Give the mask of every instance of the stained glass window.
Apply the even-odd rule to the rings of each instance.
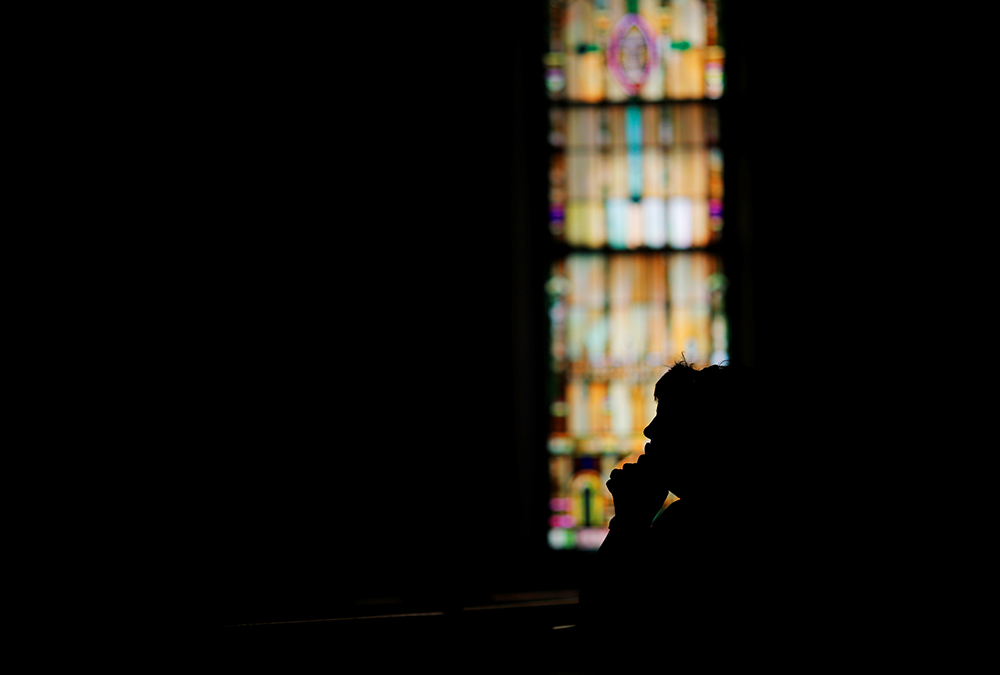
[[[549,3],[549,50],[545,57],[550,123],[549,228],[560,252],[552,262],[547,288],[550,312],[550,432],[548,446],[551,484],[549,546],[556,549],[597,549],[613,516],[613,499],[604,485],[611,470],[637,458],[645,442],[642,431],[656,413],[652,387],[668,366],[682,357],[701,366],[726,361],[728,332],[724,303],[725,278],[717,248],[723,233],[723,163],[717,102],[723,95],[724,50],[718,28],[718,3],[712,0],[554,0]]]

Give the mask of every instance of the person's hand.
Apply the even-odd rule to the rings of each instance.
[[[614,498],[615,516],[616,524],[626,523],[630,525],[648,527],[666,499],[669,491],[665,486],[655,460],[644,454],[639,456],[637,463],[625,463],[621,469],[612,470],[606,485]]]

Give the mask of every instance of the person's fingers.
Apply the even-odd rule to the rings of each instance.
[[[608,489],[613,492],[613,484],[615,484],[616,480],[621,473],[620,469],[613,469],[609,475],[609,480],[605,484]]]

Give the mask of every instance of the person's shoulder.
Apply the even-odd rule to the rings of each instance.
[[[679,499],[665,509],[652,524],[652,539],[662,545],[669,544],[675,551],[686,545],[704,549],[715,549],[724,546],[746,527],[744,522],[747,514],[724,508],[718,509],[705,504],[692,504]]]
[[[691,517],[688,504],[682,505],[680,500],[676,500],[664,509],[654,520],[651,526],[651,537],[654,541],[661,542],[669,540],[676,543],[682,539],[686,539]]]
[[[669,522],[676,519],[679,514],[683,513],[686,509],[686,505],[682,507],[681,504],[681,500],[677,499],[672,502],[657,515],[652,524],[652,528],[662,527],[664,523]]]

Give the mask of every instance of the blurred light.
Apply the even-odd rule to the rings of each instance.
[[[566,436],[552,436],[549,440],[548,447],[550,454],[563,455],[572,453],[575,446],[575,440]]]
[[[565,88],[565,78],[561,69],[549,69],[546,73],[546,84],[548,91],[555,93],[561,91]]]
[[[668,219],[671,244],[678,249],[686,249],[691,248],[693,241],[693,203],[691,197],[674,197],[668,200]]]
[[[607,66],[613,77],[630,96],[638,95],[660,58],[658,51],[656,31],[646,18],[637,13],[621,16],[612,30],[607,46]]]
[[[573,528],[576,524],[576,520],[571,514],[556,514],[549,517],[549,525],[554,528]]]
[[[720,99],[724,90],[724,69],[723,65],[725,56],[725,52],[723,48],[719,46],[711,46],[706,49],[705,78],[706,90],[705,88],[706,97],[712,99]]]
[[[723,91],[723,73],[722,64],[716,63],[706,63],[706,96],[711,99],[716,99],[721,98]]]
[[[576,548],[586,550],[595,550],[599,549],[607,535],[609,530],[602,528],[583,528],[576,531]]]
[[[544,55],[543,61],[546,66],[553,67],[558,67],[565,64],[565,55],[561,52],[549,52]]]
[[[554,528],[549,530],[548,535],[548,542],[551,549],[560,549],[573,548],[575,544],[575,540],[574,533],[570,530],[559,528]]]

